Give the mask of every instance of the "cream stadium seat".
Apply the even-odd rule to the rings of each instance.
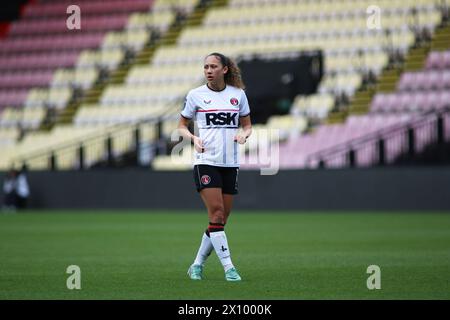
[[[157,105],[151,106],[132,106],[122,105],[120,106],[84,106],[78,111],[74,120],[74,124],[78,126],[89,125],[96,125],[101,124],[105,125],[109,124],[132,123],[145,119],[154,119],[164,114],[164,106]]]
[[[179,170],[187,170],[192,168],[193,154],[193,149],[190,145],[186,145],[183,149],[181,149],[180,153],[174,152],[170,155],[164,155],[156,156],[152,162],[152,166],[153,170],[163,171],[168,170],[168,171]]]
[[[115,85],[107,87],[101,98],[101,105],[116,105],[127,104],[131,105],[146,104],[146,105],[153,104],[159,104],[170,103],[185,96],[190,87],[190,84],[175,84],[173,85],[162,85],[156,86],[148,85],[135,87],[129,86],[119,86]]]
[[[107,153],[105,142],[103,139],[98,139],[96,140],[91,140],[85,143],[84,144],[84,153],[86,165],[89,166],[94,164],[99,161],[106,159]]]
[[[299,114],[312,118],[324,119],[332,109],[334,106],[334,96],[331,94],[316,94],[308,96],[298,95],[295,99],[290,113]]]
[[[139,85],[162,84],[172,84],[186,82],[190,84],[203,78],[202,66],[198,63],[194,63],[185,66],[171,65],[156,67],[158,66],[136,66],[131,69],[126,79],[127,85]]]
[[[194,9],[196,5],[201,1],[199,0],[181,0],[183,1],[177,0],[156,0],[152,8],[152,11],[157,12],[165,12],[170,11],[175,7],[180,9],[187,13],[191,13]]]
[[[333,75],[329,74],[325,76],[323,80],[322,80],[318,89],[318,93],[338,93],[345,92],[349,96],[353,96],[356,90],[361,86],[362,82],[362,77],[359,73],[354,72],[350,73],[344,73]]]
[[[32,89],[28,95],[25,104],[26,107],[42,107],[51,106],[60,109],[64,108],[69,102],[72,97],[73,90],[70,88],[51,88],[49,89]]]
[[[37,107],[33,108],[24,108],[23,111],[22,115],[21,124],[23,128],[32,129],[37,129],[40,125],[43,120],[44,120],[46,113],[46,108],[42,107]]]
[[[99,75],[99,71],[94,68],[88,69],[60,69],[55,72],[51,85],[51,86],[55,88],[66,87],[79,87],[85,90],[91,87],[97,80]]]
[[[150,40],[151,32],[144,30],[134,30],[130,29],[132,30],[117,32],[112,32],[108,33],[104,40],[102,44],[101,51],[104,51],[103,55],[111,50],[117,50],[127,48],[131,49],[136,52],[140,51],[145,45]],[[114,58],[118,59],[119,55],[117,52],[114,56]]]
[[[17,126],[17,124],[21,122],[22,116],[22,109],[10,107],[4,109],[0,115],[0,128],[8,128]]]
[[[2,152],[0,158],[0,170],[6,171],[11,169],[14,165],[14,162],[11,161],[12,157],[12,153],[13,154],[15,149],[15,145],[13,144],[11,145],[5,145],[0,148],[2,148]],[[18,167],[18,165],[15,166]]]
[[[20,130],[16,127],[9,127],[11,128],[5,127],[1,127],[0,125],[0,147],[3,151],[6,148],[14,145],[18,139],[20,134]]]
[[[177,130],[178,124],[178,119],[173,119],[175,120],[168,120],[164,121],[162,130],[162,134],[166,137],[174,137],[174,139],[179,137],[179,134]]]
[[[296,136],[302,133],[307,127],[307,121],[305,117],[301,116],[294,116],[289,114],[287,115],[276,115],[270,117],[267,123],[267,129],[272,130],[278,130],[280,139],[284,140],[291,136]]]
[[[77,64],[77,68],[84,68],[103,67],[107,68],[111,70],[116,68],[120,64],[124,57],[124,52],[120,49],[112,49],[110,50],[102,50],[98,51],[86,50],[82,52],[78,60]]]
[[[126,28],[128,30],[146,30],[150,28],[154,29],[155,28],[162,32],[166,32],[170,26],[174,22],[175,16],[174,12],[169,11],[161,11],[163,12],[140,13],[136,13],[132,15],[128,21]]]

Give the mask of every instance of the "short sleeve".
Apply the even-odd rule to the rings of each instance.
[[[240,102],[239,116],[242,117],[248,116],[250,113],[250,109],[247,97],[244,91],[242,89],[241,104]]]
[[[181,112],[181,114],[184,118],[191,119],[194,117],[196,108],[192,98],[191,92],[189,92],[185,99],[183,109]]]

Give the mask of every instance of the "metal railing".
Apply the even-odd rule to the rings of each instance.
[[[114,158],[117,156],[113,151],[113,137],[117,138],[132,131],[134,140],[133,147],[137,155],[139,155],[139,148],[141,141],[141,126],[146,125],[155,125],[155,136],[159,137],[161,133],[161,128],[163,121],[175,116],[180,110],[177,104],[169,105],[167,110],[160,116],[148,118],[143,118],[131,123],[120,123],[105,127],[103,132],[95,132],[57,144],[45,147],[27,154],[14,157],[11,161],[13,164],[26,165],[33,161],[46,159],[48,165],[48,169],[57,170],[58,157],[76,151],[78,160],[75,168],[81,169],[85,169],[94,164],[86,160],[86,146],[96,142],[104,147],[105,151],[102,160],[106,160],[108,163],[112,163]]]
[[[351,167],[377,165],[383,165],[394,161],[399,156],[406,153],[412,156],[416,153],[421,151],[427,144],[434,142],[442,143],[450,138],[450,133],[445,131],[446,121],[450,127],[450,108],[420,114],[415,118],[410,120],[405,123],[397,124],[382,129],[376,132],[369,133],[359,138],[336,145],[309,155],[306,160],[306,167],[312,168],[317,167],[323,168],[328,167],[340,167],[344,166]]]

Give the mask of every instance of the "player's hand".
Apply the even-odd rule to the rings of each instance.
[[[239,134],[235,136],[234,141],[238,142],[240,144],[245,144],[247,139],[245,135],[241,134]]]
[[[203,153],[204,151],[203,141],[198,137],[196,135],[193,139],[194,145],[195,150],[200,153]]]

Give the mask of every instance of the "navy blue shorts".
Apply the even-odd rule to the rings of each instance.
[[[221,188],[223,194],[233,194],[233,195],[238,193],[238,174],[239,168],[235,167],[223,167],[207,165],[195,165],[193,171],[194,179],[196,187],[198,192],[205,188]]]

